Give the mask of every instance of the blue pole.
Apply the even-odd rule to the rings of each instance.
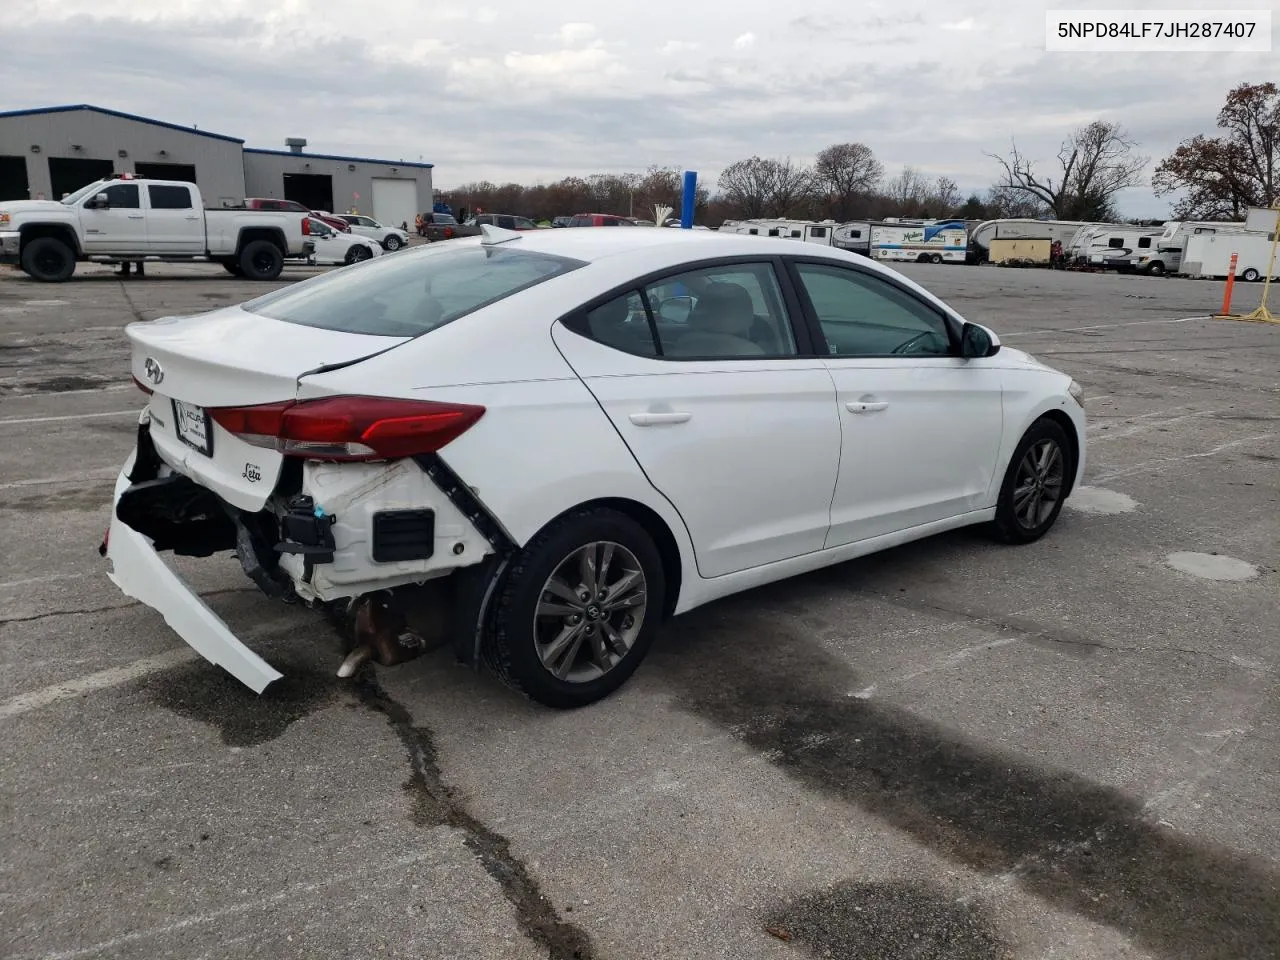
[[[681,224],[681,229],[693,229],[697,179],[697,173],[693,171],[685,171],[683,177]]]

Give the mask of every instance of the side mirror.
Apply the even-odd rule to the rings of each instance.
[[[1000,350],[1000,344],[995,334],[980,325],[966,322],[962,327],[961,338],[961,356],[967,359],[980,358],[994,356]]]
[[[109,197],[107,193],[101,192],[96,195],[87,206],[92,209],[105,209],[109,208]]]
[[[662,301],[658,308],[658,315],[665,321],[676,323],[687,323],[694,307],[694,299],[690,296],[677,296]]]

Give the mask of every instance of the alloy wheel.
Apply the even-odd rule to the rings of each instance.
[[[1028,530],[1035,530],[1045,523],[1051,516],[1062,495],[1065,476],[1065,461],[1060,446],[1052,439],[1046,438],[1037,441],[1028,448],[1020,463],[1013,493],[1013,509],[1019,525]]]
[[[622,544],[597,540],[576,550],[559,563],[542,587],[534,618],[534,633],[538,656],[546,670],[562,682],[585,683],[597,679],[615,668],[629,653],[641,631],[647,607],[647,584],[642,566],[634,554]]]

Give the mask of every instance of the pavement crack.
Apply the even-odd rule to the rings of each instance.
[[[993,615],[981,613],[967,607],[900,595],[882,594],[877,595],[881,599],[894,605],[920,611],[943,613],[960,617],[969,622],[1001,631],[1028,642],[1046,642],[1063,646],[1102,649],[1115,652],[1130,652],[1130,649],[1109,644],[1061,628],[1051,627],[1014,615]]]
[[[468,812],[453,790],[443,781],[432,731],[414,723],[411,712],[382,689],[371,666],[367,666],[357,675],[355,686],[361,705],[384,716],[408,753],[411,772],[406,788],[415,799],[414,822],[420,825],[446,825],[463,833],[465,844],[512,905],[520,928],[528,938],[547,951],[548,960],[592,960],[598,956],[587,933],[576,925],[562,919],[524,863],[511,852],[509,840]]]
[[[83,616],[140,606],[136,600],[123,603],[108,604],[89,608],[60,609],[29,615],[0,618],[0,627],[17,623],[28,623],[61,616]],[[257,588],[229,588],[204,592],[199,595],[203,597],[242,593],[257,593]]]
[[[124,280],[122,279],[118,281],[123,297],[136,321],[141,322],[146,322],[146,318],[133,300]]]

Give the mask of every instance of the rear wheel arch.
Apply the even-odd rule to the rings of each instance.
[[[626,516],[641,526],[650,537],[658,551],[663,571],[664,590],[663,619],[671,617],[676,607],[681,589],[684,570],[678,543],[666,521],[654,510],[638,501],[625,498],[599,498],[578,504],[562,512],[543,526],[544,530],[560,522],[565,518],[574,514],[599,509],[613,510]],[[530,540],[540,535],[541,531]]]
[[[277,228],[255,227],[242,229],[237,238],[236,254],[237,260],[248,244],[257,240],[265,240],[270,242],[280,250],[282,256],[288,256],[288,249],[283,231]]]

